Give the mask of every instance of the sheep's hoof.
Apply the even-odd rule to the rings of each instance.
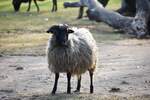
[[[71,94],[71,92],[67,92],[67,94]]]
[[[93,90],[90,90],[91,95],[93,92]]]
[[[90,86],[90,92],[91,94],[95,91],[94,90],[93,86]]]
[[[55,95],[55,92],[51,92],[51,95]]]
[[[67,94],[71,94],[71,91],[67,91]]]
[[[93,94],[93,91],[90,91],[91,94]]]
[[[51,12],[54,12],[54,9],[52,9]]]
[[[76,18],[78,20],[82,18],[83,17],[79,16]]]
[[[80,92],[80,90],[76,90],[73,92],[78,93]]]

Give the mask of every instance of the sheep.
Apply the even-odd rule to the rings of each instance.
[[[83,28],[78,28],[80,29],[74,28],[70,28],[68,25],[64,24],[57,24],[59,25],[54,25],[46,32],[48,33],[52,33],[52,38],[51,36],[48,42],[47,50],[48,66],[51,72],[53,72],[55,75],[55,80],[52,92],[50,93],[55,94],[57,89],[57,85],[59,77],[59,73],[66,73],[68,82],[67,83],[67,92],[68,94],[71,93],[71,86],[70,79],[71,81],[71,76],[76,75],[77,77],[77,86],[75,91],[73,92],[80,92],[81,82],[81,74],[85,73],[88,69],[90,77],[90,93],[93,93],[94,89],[93,84],[93,75],[96,65],[97,56],[96,54],[97,50],[96,43],[92,35],[87,29]]]
[[[30,11],[31,4],[32,0],[13,0],[12,2],[14,9],[16,12],[19,11],[21,4],[22,3],[29,3],[27,11]],[[34,0],[33,0],[37,8],[38,13],[40,9],[39,8],[38,3],[37,5],[37,0]],[[45,1],[43,0],[38,0],[39,1]]]

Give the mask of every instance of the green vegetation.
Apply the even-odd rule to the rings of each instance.
[[[1,0],[0,3],[0,53],[7,54],[12,54],[15,52],[22,51],[21,53],[25,53],[30,51],[24,51],[25,50],[29,48],[31,48],[30,50],[31,52],[32,48],[36,48],[38,47],[45,46],[49,36],[50,35],[45,33],[45,32],[51,25],[61,23],[66,23],[74,26],[81,27],[89,28],[98,42],[108,42],[111,40],[115,40],[122,39],[124,38],[122,34],[116,33],[115,33],[113,29],[103,23],[98,23],[93,21],[89,21],[86,17],[80,20],[76,20],[76,18],[78,14],[78,8],[66,8],[68,9],[63,8],[63,2],[68,0],[58,0],[58,12],[54,13],[51,13],[50,11],[52,4],[49,0],[45,0],[44,2],[38,2],[40,8],[40,12],[38,13],[35,6],[33,2],[32,3],[31,11],[30,12],[26,12],[26,10],[28,6],[28,4],[22,4],[20,11],[20,12],[15,13],[13,10],[12,3],[11,5],[11,0]],[[116,9],[118,8],[120,4],[120,0],[110,0],[109,5],[106,7],[109,9]],[[41,49],[42,54],[45,48]],[[77,1],[79,0],[75,0],[73,1]],[[38,51],[34,51],[32,52],[36,52]]]

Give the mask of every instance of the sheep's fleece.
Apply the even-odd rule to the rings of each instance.
[[[56,73],[71,72],[74,76],[74,74],[79,75],[80,75],[85,72],[89,69],[93,69],[94,70],[96,66],[97,54],[97,50],[96,43],[92,35],[89,31],[90,30],[84,29],[86,28],[82,28],[76,29],[78,28],[72,28],[74,31],[74,33],[69,34],[68,39],[68,46],[66,47],[59,47],[53,46],[54,40],[52,35],[49,40],[47,49],[47,53],[49,68],[52,72]]]

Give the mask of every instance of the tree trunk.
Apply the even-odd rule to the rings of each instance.
[[[66,8],[71,7],[75,8],[73,7],[78,7],[83,6],[79,3],[81,2],[64,2],[64,7]]]
[[[84,3],[84,0],[80,0],[80,2],[64,2],[64,6],[66,9],[67,7],[81,7],[81,6],[86,6],[86,3]],[[100,2],[105,7],[108,4],[109,0],[98,0],[98,2]],[[81,1],[83,1],[81,2]],[[83,3],[82,2],[83,2]]]
[[[122,30],[126,33],[134,35],[138,38],[141,38],[147,35],[149,27],[148,25],[150,21],[149,19],[150,13],[150,0],[136,0],[136,13],[135,17],[126,17],[119,14],[119,13],[107,10],[99,3],[98,2],[97,0],[89,0],[89,4],[88,5],[89,11],[87,13],[89,18],[98,21],[96,20],[100,21],[99,20],[113,27],[114,28]]]
[[[87,0],[80,0],[80,2],[74,2],[68,3],[70,2],[64,2],[64,6],[65,8],[72,7],[81,7],[79,9],[79,13],[77,19],[81,19],[83,16],[84,11],[84,7],[85,7],[87,2],[85,1]],[[109,0],[98,0],[98,2],[100,2],[104,7],[108,4]]]

